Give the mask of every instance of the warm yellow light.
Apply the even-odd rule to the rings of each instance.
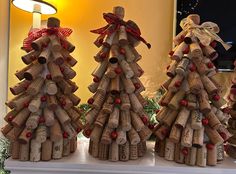
[[[37,12],[43,14],[54,14],[58,11],[57,10],[54,6],[49,3],[42,0],[12,0],[12,3],[17,7],[25,11],[32,12]]]

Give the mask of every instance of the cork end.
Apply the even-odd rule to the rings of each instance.
[[[49,19],[48,17],[47,26],[49,28],[61,27],[60,26],[60,20],[54,17],[50,17]]]
[[[187,18],[192,20],[195,24],[199,25],[200,23],[200,16],[197,14],[190,14]]]
[[[125,12],[124,8],[120,6],[117,6],[113,8],[113,13],[121,19],[123,19],[125,14]]]

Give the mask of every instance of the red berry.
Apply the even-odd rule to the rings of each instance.
[[[27,138],[31,138],[32,136],[32,132],[27,132],[26,135]]]
[[[26,102],[22,105],[24,105],[24,108],[28,108],[29,104],[29,102]]]
[[[116,131],[112,131],[111,134],[111,138],[114,140],[117,138],[118,134]]]
[[[77,133],[81,132],[82,129],[81,128],[77,128],[76,131]]]
[[[134,83],[135,89],[139,89],[141,86],[139,83]]]
[[[8,121],[11,122],[14,118],[11,114],[8,118]]]
[[[142,116],[141,118],[143,123],[146,124],[148,123],[148,119],[147,116]]]
[[[114,102],[114,103],[118,105],[121,104],[121,99],[120,98],[116,98]]]
[[[60,67],[60,71],[63,72],[64,72],[64,68]]]
[[[211,62],[207,63],[207,65],[208,68],[213,68],[214,66],[215,65]]]
[[[51,80],[52,79],[51,74],[47,74],[46,77],[46,79]]]
[[[157,114],[161,111],[158,109],[155,111],[156,113]]]
[[[121,74],[122,73],[122,69],[120,67],[116,67],[118,68],[115,68],[115,73],[117,74]]]
[[[206,47],[200,42],[199,44],[201,48],[202,48]]]
[[[213,100],[218,101],[220,100],[220,96],[217,94],[216,93],[213,97]]]
[[[66,132],[63,132],[63,138],[68,138],[69,136],[70,135]]]
[[[205,119],[202,119],[202,124],[205,126],[209,124],[209,120],[207,118],[203,118]]]
[[[221,137],[225,140],[227,139],[227,135],[223,132],[221,132],[219,133]]]
[[[207,145],[206,143],[206,148],[210,150],[212,150],[214,148],[214,144],[210,143],[208,143]]]
[[[103,39],[99,39],[98,41],[101,45],[103,43]]]
[[[148,127],[150,130],[153,130],[155,126],[153,125],[155,124],[149,124]]]
[[[26,84],[24,87],[25,90],[27,90],[29,86],[29,84]]]
[[[40,123],[44,123],[45,122],[45,118],[42,116],[40,117],[38,122]]]
[[[191,64],[189,68],[190,71],[192,72],[196,71],[197,68],[196,67],[194,64]]]
[[[84,132],[84,133],[86,137],[90,137],[90,136],[92,132],[92,130],[90,129],[86,129]]]
[[[91,98],[89,99],[88,99],[87,103],[89,104],[93,104],[94,100],[95,99]]]
[[[48,97],[44,95],[44,96],[41,97],[41,102],[46,102],[47,98]]]
[[[236,88],[231,88],[230,91],[231,94],[236,95]]]
[[[61,106],[64,107],[66,106],[66,101],[64,100],[61,101]]]
[[[183,54],[188,54],[190,50],[189,46],[187,46],[185,50],[184,49]]]
[[[105,59],[107,57],[107,53],[106,52],[102,52],[100,55],[101,60],[102,59]]]
[[[97,83],[101,80],[96,76],[93,78],[93,80],[96,84]]]
[[[217,46],[217,42],[215,41],[214,41],[210,43],[210,45],[213,49],[214,48]]]
[[[176,81],[174,85],[175,85],[176,88],[179,88],[180,87],[182,82],[180,81]]]
[[[120,48],[120,53],[124,55],[126,52],[124,48]]]
[[[181,151],[185,157],[186,156],[188,155],[188,148],[184,147]]]
[[[168,134],[168,130],[167,129],[163,129],[161,132],[162,135],[166,136]]]
[[[172,49],[169,53],[169,56],[173,56],[174,52]]]
[[[230,108],[226,107],[225,108],[224,107],[222,111],[225,113],[229,113],[230,112]]]
[[[224,149],[227,153],[227,151],[229,147],[229,145],[227,144],[224,145]]]
[[[182,106],[186,106],[184,107],[188,106],[188,101],[184,99],[183,98],[180,102],[181,107]]]

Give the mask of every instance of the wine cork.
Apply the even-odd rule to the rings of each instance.
[[[132,81],[133,80],[128,79],[123,76],[121,76],[121,79],[125,89],[125,91],[128,95],[129,94],[133,93],[135,91],[135,87]]]
[[[70,141],[70,153],[74,153],[76,151],[77,147],[77,137],[73,137]]]
[[[135,62],[133,62],[129,64],[132,71],[133,71],[134,75],[134,76],[139,77],[141,77],[142,76],[144,72],[140,66]]]
[[[75,49],[75,47],[72,43],[65,39],[61,39],[63,44],[64,50],[65,48],[68,52],[72,53]]]
[[[21,110],[12,121],[12,124],[17,127],[19,127],[23,126],[23,125],[28,118],[30,114],[30,111],[26,108],[25,108]]]
[[[97,92],[94,96],[93,98],[94,100],[92,104],[93,108],[97,109],[98,110],[101,108],[105,100],[105,95],[103,93]]]
[[[99,78],[100,80],[102,78],[106,70],[108,65],[108,61],[102,61],[98,67],[97,65],[97,68],[93,71],[92,75],[95,77]]]
[[[123,7],[119,6],[115,6],[113,9],[113,14],[114,14],[121,19],[123,19],[125,14],[125,11]]]
[[[211,107],[209,103],[208,95],[205,90],[202,90],[199,95],[199,104],[200,110],[201,112],[206,114],[210,112],[211,111]]]
[[[23,62],[27,65],[31,64],[35,59],[36,61],[36,59],[40,53],[40,52],[33,50],[27,53],[27,54],[22,56],[21,58]]]
[[[212,94],[217,92],[218,90],[214,83],[206,76],[204,75],[202,76],[201,77],[202,82],[204,86],[204,87],[209,94]]]
[[[63,150],[62,155],[63,157],[66,156],[70,155],[70,139],[63,139]]]
[[[107,160],[109,155],[109,146],[111,145],[107,144],[99,143],[98,158],[101,160]]]
[[[172,126],[172,128],[170,132],[169,139],[171,141],[174,143],[179,143],[181,136],[181,129],[175,126]]]
[[[42,36],[39,38],[35,40],[31,43],[31,47],[35,50],[37,51],[41,51],[44,46],[47,45],[48,45],[48,44],[50,40],[48,36],[47,35],[43,35],[45,36]]]
[[[72,87],[68,82],[63,79],[63,81],[62,79],[59,83],[58,81],[57,84],[63,93],[69,95],[67,94],[71,94],[73,89],[73,85]]]
[[[236,157],[236,155],[235,150],[236,152],[236,147],[232,145],[228,145],[228,147],[226,151],[227,155],[231,156],[230,157],[235,159]],[[223,159],[224,158],[220,159],[223,160]],[[217,156],[218,158],[218,153]],[[218,149],[217,148],[217,150],[218,150]]]
[[[194,166],[196,163],[197,152],[197,148],[196,147],[193,147],[189,148],[190,153],[189,151],[188,155],[187,158],[188,158],[186,162],[186,164],[191,165],[189,166]]]
[[[28,108],[29,111],[33,113],[37,112],[39,110],[41,103],[41,94],[40,93],[36,95],[30,102]]]
[[[175,45],[179,45],[183,40],[183,39],[187,33],[187,31],[185,30],[183,30],[175,36],[173,40],[173,42]]]
[[[103,131],[101,139],[101,143],[104,144],[111,144],[112,141],[111,136],[111,132],[114,130],[112,129],[107,126],[106,126]]]
[[[174,160],[177,164],[178,163],[183,164],[185,159],[185,157],[183,153],[182,152],[183,146],[182,148],[181,144],[178,143],[176,144],[175,145]]]
[[[30,145],[30,161],[35,162],[40,161],[41,155],[41,143],[34,139],[32,139]]]
[[[214,129],[218,129],[221,125],[221,123],[214,113],[213,112],[209,112],[206,116],[206,118],[207,118],[209,122],[209,126]]]
[[[43,113],[45,120],[45,125],[48,126],[52,126],[54,124],[55,120],[54,116],[54,112],[47,107],[45,107],[43,111]]]
[[[181,128],[183,129],[185,126],[190,116],[190,110],[186,109],[188,108],[182,107],[184,108],[181,108],[180,112],[179,112],[174,124],[176,127]]]
[[[120,80],[119,76],[117,76],[111,80],[110,89],[111,94],[116,95],[114,94],[119,94],[120,90]]]
[[[165,124],[164,126],[164,124],[160,126],[154,133],[159,140],[164,140],[167,135],[168,137],[169,129]]]
[[[63,138],[59,139],[58,141],[54,141],[53,143],[52,156],[53,159],[58,159],[62,158],[63,150]]]
[[[179,90],[173,97],[170,102],[169,101],[168,107],[174,110],[178,110],[179,106],[179,103],[183,98],[185,94],[185,92],[181,90]]]
[[[95,109],[91,109],[86,115],[85,119],[87,124],[91,125],[95,120],[97,115],[99,111]]]
[[[8,133],[9,132],[13,129],[13,126],[10,124],[6,124],[5,126],[1,128],[1,131],[4,136],[6,136]]]
[[[148,105],[148,101],[145,99],[147,98],[145,98],[139,93],[135,93],[135,94],[139,101],[142,105],[144,107]]]
[[[124,131],[129,131],[131,128],[131,120],[130,111],[129,110],[127,111],[121,111],[120,114],[120,121],[121,129]]]
[[[210,140],[214,145],[218,145],[223,143],[224,141],[224,140],[215,129],[210,128],[212,127],[206,126],[205,129],[205,131]]]
[[[174,52],[174,53],[171,57],[172,60],[176,60],[177,61],[181,60],[181,59],[183,56],[183,51],[187,49],[186,48],[189,46],[184,42],[180,43],[180,45],[178,45]]]
[[[20,134],[18,138],[18,140],[21,144],[25,144],[29,143],[32,137],[33,132],[34,131],[26,128],[24,128],[22,132]]]
[[[206,65],[203,61],[204,60],[197,58],[196,58],[192,59],[192,60],[194,64],[197,68],[198,73],[201,75],[203,75],[207,73],[207,69],[208,69]]]
[[[66,62],[72,67],[76,65],[77,64],[77,60],[71,56],[67,50],[63,49],[62,49],[60,53],[61,53]],[[63,60],[60,60],[60,64],[62,61]],[[55,62],[56,64],[59,62]]]
[[[32,65],[28,70],[24,72],[24,78],[27,80],[31,81],[37,78],[38,75],[42,72],[44,68],[43,65],[39,64],[40,63],[36,63]]]
[[[102,127],[104,126],[109,117],[109,115],[105,113],[101,112],[99,112],[97,117],[94,123],[96,125]]]
[[[38,112],[34,113],[30,113],[30,115],[26,122],[26,127],[29,129],[36,129],[38,125],[40,117],[42,111],[40,109]]]
[[[58,82],[59,82],[64,78],[59,66],[52,62],[50,62],[47,64],[48,68],[48,69],[51,75],[53,81]]]
[[[176,66],[176,70],[175,70],[178,75],[182,76],[186,76],[187,69],[189,65],[190,61],[188,57],[188,55],[184,55],[184,56],[180,62],[179,63],[177,67]]]
[[[109,128],[117,128],[119,124],[119,116],[120,112],[118,108],[116,107],[115,106],[112,113],[111,113],[107,124]]]
[[[171,63],[167,68],[167,69],[166,73],[168,77],[172,78],[176,76],[176,71],[175,71],[177,66],[177,62],[176,61],[172,61]],[[176,77],[180,77],[182,76],[178,76]]]
[[[168,90],[162,97],[159,102],[161,106],[167,106],[168,105],[175,94],[175,93],[170,90]]]
[[[50,140],[54,142],[58,141],[63,138],[62,136],[62,132],[61,127],[58,121],[55,119],[54,123],[50,128]]]
[[[66,80],[68,84],[72,87],[72,91],[73,93],[76,92],[79,87],[76,85],[76,83],[70,80]]]
[[[220,110],[216,109],[218,110],[215,112],[213,112],[219,120],[220,122],[224,122],[227,118],[228,120],[227,115],[228,114],[225,114]],[[212,112],[214,108],[217,109],[214,107],[212,107]]]
[[[120,126],[117,130],[117,133],[118,135],[116,139],[116,143],[120,145],[122,145],[126,143],[127,142],[126,131],[123,131],[121,127]]]
[[[51,47],[50,46],[45,48],[44,48],[38,57],[38,61],[40,64],[44,64],[48,62],[51,55]]]
[[[60,27],[60,20],[57,18],[53,17],[49,17],[47,23],[47,27],[50,28],[55,28]]]
[[[19,159],[20,144],[18,141],[13,141],[15,142],[11,142],[11,150],[10,148],[11,152],[11,158],[14,159]]]
[[[170,91],[175,93],[176,92],[180,89],[184,76],[177,74],[172,80],[168,87],[168,91],[169,89]]]
[[[168,107],[162,107],[160,111],[156,114],[156,120],[159,122],[163,123],[163,121],[164,117],[168,114],[167,113],[171,111]]]
[[[76,72],[68,65],[64,63],[65,64],[60,65],[61,70],[62,68],[62,72],[63,74],[65,79],[72,79],[76,76]]]
[[[125,144],[121,145],[119,145],[119,160],[122,161],[128,161],[129,159],[130,150],[129,145],[130,147],[129,142],[128,140]]]
[[[117,32],[113,32],[112,34],[107,35],[103,43],[101,44],[104,46],[108,48],[110,48],[113,42],[114,41],[115,41],[117,36]],[[100,45],[95,45],[98,46]]]
[[[18,111],[23,109],[30,101],[32,97],[32,96],[29,95],[25,93],[24,93],[20,95],[19,95],[10,101],[9,100],[9,104],[5,104],[11,108],[10,106],[11,106],[16,110]]]
[[[99,92],[103,94],[105,94],[107,91],[108,85],[109,87],[110,80],[107,76],[103,76],[103,78],[101,80],[97,89],[97,92]]]
[[[168,112],[168,115],[164,117],[162,121],[167,127],[171,127],[171,126],[174,122],[175,121],[178,114],[178,111],[176,110],[170,110],[172,111]]]
[[[61,52],[59,51],[54,51],[54,49],[51,53],[53,57],[53,62],[58,65],[62,65],[65,61],[65,60]],[[68,58],[67,56],[66,60],[71,58],[71,56]],[[54,48],[55,49],[56,49],[55,45]],[[70,65],[70,66],[74,66],[72,65],[74,64]],[[53,47],[53,45],[50,46]],[[60,46],[59,44],[59,46],[58,49]]]
[[[120,67],[121,65],[122,72],[124,72],[126,78],[129,79],[133,77],[134,76],[134,72],[131,67],[129,63],[128,64],[126,60],[122,60],[120,61],[119,62]]]
[[[119,44],[123,46],[123,45],[127,45],[128,44],[127,35],[126,31],[125,26],[120,26],[119,33],[118,32],[119,38]]]
[[[103,127],[102,127],[95,125],[91,133],[90,138],[93,142],[99,142],[102,134],[103,132]]]
[[[46,141],[47,137],[47,129],[45,125],[41,124],[41,126],[40,124],[36,130],[36,135],[35,140],[40,143],[42,143]]]
[[[55,82],[51,80],[45,80],[45,90],[47,94],[51,95],[55,95],[57,92],[58,91],[57,86]]]
[[[152,134],[152,132],[149,128],[145,126],[145,127],[142,128],[144,129],[140,129],[142,130],[138,132],[140,138],[142,142],[143,142],[148,140]]]
[[[101,62],[108,58],[110,49],[110,45],[109,47],[105,46],[105,43],[101,48],[101,49],[94,57],[95,61],[100,62]]]
[[[158,150],[157,152],[158,156],[163,157],[165,156],[165,141],[163,141],[157,140],[159,141]]]
[[[67,95],[59,95],[59,93],[57,93],[58,99],[60,101],[62,108],[66,110],[70,109],[73,105],[72,101],[70,99]]]
[[[20,80],[24,79],[24,73],[31,68],[34,64],[35,63],[32,63],[28,65],[27,66],[20,70],[17,70],[15,74],[16,77]]]
[[[61,44],[59,38],[55,35],[50,35],[49,38],[50,38],[51,50],[54,52],[58,52],[62,49]]]
[[[207,162],[207,150],[205,145],[205,143],[202,147],[197,149],[197,159],[196,157],[197,161],[196,159],[196,165],[201,167],[205,167]]]
[[[46,141],[42,143],[42,149],[41,153],[42,155],[41,157],[42,161],[47,161],[51,160],[52,156],[52,150],[53,144],[51,140],[47,139]]]
[[[18,83],[14,86],[10,87],[10,91],[11,91],[13,95],[17,95],[23,92],[27,89],[30,84],[30,81],[26,80],[24,80]]]
[[[20,135],[23,130],[23,128],[14,127],[10,130],[9,129],[9,133],[8,131],[6,135],[4,136],[11,141],[17,141],[18,136]]]
[[[136,113],[142,113],[143,109],[143,107],[139,101],[135,94],[129,94],[130,102],[133,109]]]
[[[147,149],[146,148],[146,142],[141,142],[137,145],[138,147],[138,157],[143,157]]]
[[[123,110],[129,110],[131,106],[129,97],[127,93],[121,93],[120,96],[122,102],[121,103],[120,109]]]
[[[190,44],[190,51],[193,58],[194,58],[197,57],[195,58],[201,57],[203,53],[202,54],[202,50],[200,46],[197,42],[194,42]]]
[[[207,165],[211,166],[215,166],[217,163],[217,147],[216,146],[212,146],[212,149],[209,149],[208,147],[207,152]]]
[[[57,107],[56,111],[55,109],[55,114],[59,120],[62,125],[64,125],[70,122],[71,120],[67,113],[66,114],[65,109],[64,111],[61,107]]]
[[[134,128],[137,132],[141,131],[144,127],[145,126],[140,117],[138,114],[132,111],[130,111],[131,118],[131,122]]]
[[[77,133],[72,125],[70,123],[63,126],[64,133],[65,131],[68,135],[68,139],[71,139],[77,135]]]
[[[140,138],[138,133],[137,133],[133,127],[131,127],[131,128],[128,132],[128,137],[131,145],[136,145],[140,142]]]
[[[208,57],[212,60],[215,60],[218,56],[218,54],[215,49],[210,46],[204,46],[202,49],[204,55]]]
[[[166,139],[165,150],[165,154],[164,158],[169,161],[173,161],[174,159],[175,145],[173,142],[168,139]]]
[[[28,161],[29,159],[30,144],[28,143],[24,144],[20,144],[19,156],[19,160],[22,161]]]
[[[199,110],[194,110],[192,111],[191,112],[191,128],[194,129],[201,129],[202,127],[202,117],[203,117],[201,112],[197,111]]]
[[[138,145],[134,145],[130,144],[130,151],[129,158],[130,160],[134,160],[138,159]]]
[[[96,158],[98,157],[99,149],[99,142],[94,142],[90,140],[89,145],[89,151],[90,155],[91,155]]]
[[[99,83],[96,83],[94,82],[88,86],[89,91],[93,93],[95,93],[96,92],[99,85]]]
[[[114,141],[113,141],[110,146],[109,149],[109,161],[114,161],[112,162],[119,161],[119,145]]]
[[[58,104],[57,100],[55,96],[48,95],[47,98],[47,105],[49,109],[55,111],[58,106]]]
[[[137,62],[142,59],[142,55],[139,54],[137,50],[133,47],[131,45],[130,50],[131,48],[133,55],[134,53],[135,59],[134,61]]]
[[[194,138],[194,130],[192,129],[190,124],[188,123],[187,123],[185,128],[183,130],[181,140],[181,145],[185,147],[190,147],[192,146],[192,142]]]
[[[135,60],[135,56],[132,51],[130,46],[126,44],[124,45],[122,45],[122,47],[125,51],[125,56],[128,63],[129,61],[129,63],[134,61]]]
[[[203,146],[204,138],[204,127],[200,128],[202,129],[194,130],[193,135],[193,141],[192,144],[193,142],[193,147],[199,148]]]
[[[200,77],[198,73],[196,72],[189,72],[188,76],[188,80],[190,91],[194,94],[199,94],[203,88],[203,85]]]

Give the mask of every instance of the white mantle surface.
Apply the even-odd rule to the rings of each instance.
[[[167,161],[155,155],[154,151],[153,153],[154,142],[148,142],[148,151],[145,156],[137,160],[126,162],[117,162],[101,161],[96,159],[92,157],[87,153],[88,149],[88,141],[82,141],[78,143],[78,147],[77,151],[70,156],[59,160],[55,160],[47,162],[21,162],[14,160],[10,159],[6,160],[5,165],[7,169],[11,171],[11,174],[75,174],[137,174],[236,174],[236,160],[227,157],[223,163],[218,165],[214,167],[207,167],[203,168],[199,167],[192,167]]]

